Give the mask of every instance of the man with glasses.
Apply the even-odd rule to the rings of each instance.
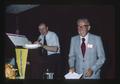
[[[69,65],[69,72],[75,72],[79,74],[83,73],[82,79],[100,79],[100,69],[104,63],[105,61],[105,55],[102,42],[101,37],[93,34],[89,33],[90,27],[91,29],[90,23],[87,18],[81,18],[77,20],[77,24],[78,34],[80,35],[73,36],[71,39],[70,49],[69,56],[69,61],[68,59]]]

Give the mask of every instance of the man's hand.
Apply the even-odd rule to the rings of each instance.
[[[39,44],[39,42],[37,41],[35,41],[34,44]]]
[[[32,44],[41,44],[39,45],[43,46],[43,44],[37,41],[36,41]]]
[[[73,72],[71,73],[75,72],[75,69],[73,68],[71,68],[70,67],[69,72]]]
[[[88,77],[92,76],[93,72],[94,71],[90,68],[88,68],[85,74],[86,77]]]

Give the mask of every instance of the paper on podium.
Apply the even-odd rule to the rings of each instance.
[[[16,47],[19,46],[24,47],[26,43],[27,44],[31,44],[31,43],[28,38],[24,35],[19,35],[10,33],[6,33],[6,34],[12,42]]]
[[[66,80],[67,79],[80,79],[82,75],[83,74],[80,74],[73,72],[74,73],[70,72],[68,73],[64,76]]]
[[[37,48],[42,46],[39,44],[25,44],[24,48],[32,49],[36,49]]]

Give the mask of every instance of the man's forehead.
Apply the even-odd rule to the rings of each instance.
[[[41,25],[40,24],[38,28],[40,29],[43,29],[47,27],[43,24]]]
[[[77,24],[88,24],[89,26],[89,21],[86,19],[81,19],[77,21]]]
[[[78,23],[79,25],[88,24],[88,22],[84,21],[79,21]]]

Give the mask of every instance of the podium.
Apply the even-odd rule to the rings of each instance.
[[[57,56],[53,57],[45,56],[42,55],[42,48],[40,47],[36,49],[28,49],[26,50],[27,53],[27,50],[28,50],[27,57],[26,61],[27,61],[26,64],[25,75],[24,79],[43,79],[45,71],[48,69],[50,69],[50,72],[56,73],[55,74],[54,78],[57,79],[61,79],[62,75],[63,75],[62,72],[62,67],[63,67],[62,63],[61,56]],[[15,49],[24,50],[24,48],[23,48],[17,48]],[[28,65],[27,63],[28,61],[29,63]],[[57,68],[56,66],[57,64]]]
[[[43,72],[45,71],[45,67],[47,63],[47,61],[46,57],[43,57],[42,52],[42,48],[39,48],[35,49],[29,49],[28,52],[28,60],[27,61],[31,62],[29,63],[31,64],[27,65],[26,72],[26,79],[42,79],[43,77]]]
[[[21,79],[42,79],[42,75],[44,70],[43,71],[45,63],[45,60],[46,62],[45,57],[43,57],[41,52],[41,48],[33,49],[19,48],[15,48],[16,54],[16,60],[19,72],[20,78]],[[30,64],[27,63],[28,61],[29,63]]]

